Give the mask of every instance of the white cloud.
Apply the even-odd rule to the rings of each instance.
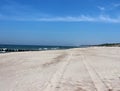
[[[98,5],[98,9],[101,9],[99,10],[104,11],[105,9],[105,7],[99,6]]]
[[[6,16],[3,17],[2,15],[0,19],[4,20],[8,20],[21,21],[31,21],[46,22],[96,22],[111,23],[120,23],[120,17],[112,18],[106,15],[107,16],[103,15],[100,15],[95,17],[89,16],[81,15],[77,17],[75,16],[70,16],[62,17],[58,16],[54,17],[33,17],[35,16],[31,17],[21,17],[15,16],[11,17],[7,16],[5,17]]]
[[[61,17],[53,17],[39,18],[30,18],[32,19],[24,18],[17,18],[14,20],[25,21],[33,21],[48,22],[96,22],[111,23],[120,23],[120,18],[119,17],[115,18],[112,18],[108,16],[100,15],[96,17],[87,16],[83,15],[76,17],[71,16]]]
[[[49,18],[51,17],[47,18],[39,18],[35,20],[39,21],[57,21],[70,22],[74,22],[87,21],[94,21],[94,18],[88,16],[80,15],[82,16],[75,17],[71,16],[61,17],[53,17]]]
[[[120,7],[120,6],[119,2],[118,4],[113,4],[114,7]]]
[[[98,21],[111,23],[120,23],[120,18],[119,17],[115,18],[112,18],[108,16],[104,16],[102,15],[98,17]]]
[[[32,21],[47,22],[100,22],[115,23],[120,23],[120,18],[118,17],[114,18],[108,17],[110,16],[99,15],[95,17],[89,15],[89,16],[84,15],[76,16],[51,16],[51,15],[39,12],[39,10],[37,10],[32,7],[24,5],[22,5],[18,3],[14,2],[10,2],[10,4],[6,5],[0,6],[0,20],[9,20],[24,21]],[[98,7],[101,11],[105,11],[107,8],[99,6]],[[120,4],[117,4],[114,6],[118,7]]]

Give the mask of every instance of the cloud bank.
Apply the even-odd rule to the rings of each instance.
[[[82,14],[75,16],[70,16],[72,15],[66,16],[55,16],[53,13],[52,15],[41,12],[38,10],[37,10],[30,6],[26,5],[22,5],[16,2],[12,1],[11,3],[11,1],[6,3],[9,3],[1,6],[0,7],[0,20],[5,20],[20,21],[31,21],[46,22],[97,22],[112,23],[120,23],[120,16],[116,17],[112,18],[114,17],[109,16],[109,14],[101,15],[103,14],[92,16],[90,14],[86,15]],[[106,9],[106,7],[97,6],[96,8],[97,8],[102,11],[105,11]],[[111,7],[119,7],[120,5],[120,4],[115,4]]]
[[[59,17],[45,18],[39,18],[34,20],[34,21],[38,21],[51,22],[61,22],[59,21],[64,22],[104,22],[108,23],[106,22],[111,23],[120,23],[120,18],[112,18],[108,16],[104,16],[102,15],[95,17],[88,16],[82,15],[81,16],[75,17],[71,16],[63,17]]]
[[[114,18],[112,18],[108,16],[100,15],[95,17],[82,15],[76,17],[72,16],[60,17],[61,16],[49,17],[26,17],[12,16],[13,17],[5,16],[7,17],[0,15],[1,19],[0,17],[0,20],[7,20],[22,21],[30,21],[45,22],[96,22],[111,23],[120,23],[120,17]]]

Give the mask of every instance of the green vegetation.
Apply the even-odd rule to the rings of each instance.
[[[120,47],[120,43],[107,43],[98,45],[98,46],[102,46],[115,47]]]

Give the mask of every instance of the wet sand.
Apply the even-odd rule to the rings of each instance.
[[[90,47],[88,48],[78,48],[66,50],[60,50],[32,52],[18,52],[12,53],[0,54],[0,91],[120,91],[120,47]]]

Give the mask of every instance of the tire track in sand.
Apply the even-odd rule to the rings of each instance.
[[[97,91],[113,91],[107,87],[106,86],[97,74],[94,70],[89,63],[89,61],[88,63],[86,58],[85,60],[85,56],[81,54],[82,60],[91,78],[95,86],[96,90]]]
[[[63,76],[64,72],[69,64],[70,62],[71,56],[72,58],[72,53],[71,53],[67,56],[69,57],[65,60],[67,61],[62,62],[64,63],[60,65],[62,66],[59,68],[58,69],[53,75],[51,79],[50,78],[50,82],[49,80],[45,85],[45,88],[41,91],[57,91],[54,89],[56,89],[60,81],[62,76]]]

